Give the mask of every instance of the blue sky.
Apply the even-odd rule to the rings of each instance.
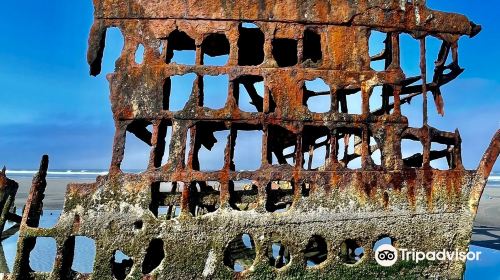
[[[102,74],[96,78],[89,76],[86,55],[88,32],[92,23],[92,8],[90,0],[80,1],[52,0],[48,1],[8,1],[2,4],[0,15],[4,23],[0,27],[0,149],[0,165],[6,165],[11,169],[36,168],[42,154],[49,154],[51,158],[51,167],[57,169],[90,169],[105,168],[109,166],[114,128],[108,96],[108,85],[104,75],[113,71],[114,61],[120,52],[121,38],[119,33],[109,35]],[[481,1],[460,0],[448,1],[435,0],[428,1],[431,8],[462,13],[483,27],[483,31],[474,39],[464,38],[460,41],[460,65],[467,70],[458,79],[443,89],[446,114],[444,118],[436,115],[434,105],[430,105],[430,123],[440,129],[453,130],[459,127],[463,140],[463,157],[467,168],[475,168],[495,131],[500,128],[500,84],[497,67],[500,63],[500,56],[497,50],[500,32],[495,12],[500,6],[496,1]],[[412,109],[406,111],[419,124],[420,106],[414,101]],[[408,47],[409,52],[418,52],[417,48]],[[429,46],[438,47],[435,43],[429,42]],[[499,163],[495,169],[500,170]]]

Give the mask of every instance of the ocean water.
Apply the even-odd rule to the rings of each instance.
[[[500,172],[493,172],[490,176],[488,182],[488,186],[491,187],[500,187]]]
[[[98,176],[105,175],[109,172],[106,170],[95,169],[83,170],[59,170],[49,170],[47,173],[47,179],[67,179],[73,182],[77,182],[83,180],[90,179],[94,179]],[[7,176],[14,180],[17,178],[31,178],[39,171],[35,170],[7,170],[6,172]],[[136,170],[129,171],[134,173],[139,172]]]
[[[477,261],[468,261],[466,265],[465,280],[488,279],[495,279],[500,280],[500,251],[480,246],[470,245],[470,251],[481,252],[481,258]],[[38,238],[37,243],[30,257],[30,265],[35,271],[48,272],[52,270],[56,254],[56,247],[55,240],[51,238]],[[84,273],[90,273],[93,269],[96,247],[95,243],[92,239],[80,236],[76,238],[74,261],[72,267],[73,270]],[[0,272],[10,272],[13,268],[19,235],[17,232],[16,234],[1,242],[0,251]],[[77,182],[94,178],[99,175],[105,175],[107,172],[100,170],[82,170],[76,171],[66,170],[50,171],[47,179],[67,179],[72,182]],[[57,222],[62,210],[45,210],[40,221],[40,227],[49,228],[53,227]],[[12,171],[7,174],[13,179],[33,176],[34,171]],[[494,173],[489,177],[488,186],[495,188],[500,187],[500,173]],[[116,260],[125,259],[125,255],[118,255]],[[13,225],[12,223],[6,223],[6,229]],[[273,246],[273,253],[277,254],[276,250]],[[22,210],[18,210],[18,215]]]

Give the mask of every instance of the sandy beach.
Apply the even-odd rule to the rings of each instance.
[[[475,226],[500,227],[500,188],[487,186],[481,198],[477,216],[475,220]]]
[[[70,178],[52,178],[48,177],[47,180],[47,187],[45,192],[44,205],[44,210],[59,210],[63,208],[65,193],[66,193],[67,185],[70,183],[90,183],[95,182],[95,179],[84,179],[80,178],[73,180]],[[21,209],[23,208],[25,204],[31,187],[32,179],[27,177],[10,177],[14,180],[19,184],[19,188],[17,193],[15,202],[16,208]]]

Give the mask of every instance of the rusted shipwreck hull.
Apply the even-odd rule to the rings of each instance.
[[[458,39],[463,35],[475,36],[481,29],[464,16],[429,10],[423,1],[197,1],[95,0],[95,21],[91,31],[88,57],[92,75],[99,75],[107,28],[118,27],[125,37],[125,46],[116,64],[116,72],[108,76],[116,129],[110,175],[98,177],[95,184],[75,184],[68,187],[62,215],[54,229],[37,228],[45,185],[46,157],[34,184],[23,216],[14,270],[9,279],[330,279],[411,278],[461,278],[465,265],[463,261],[411,263],[401,261],[389,268],[378,266],[373,259],[373,245],[383,237],[391,237],[394,246],[422,251],[456,250],[467,251],[478,203],[489,174],[500,151],[500,132],[496,133],[477,170],[465,170],[461,161],[461,140],[458,132],[443,132],[427,124],[427,94],[431,93],[439,113],[445,114],[440,88],[463,72],[458,63]],[[261,160],[260,169],[240,172],[234,161],[238,132],[254,131],[262,133],[262,149],[254,152]],[[140,174],[125,174],[121,169],[127,132],[152,146],[148,169]],[[29,257],[36,237],[54,237],[57,242],[57,257],[52,273],[32,272],[29,265]],[[405,32],[421,42],[420,76],[408,78],[400,67],[399,37]],[[97,249],[93,273],[87,274],[72,271],[75,235],[95,239]],[[212,149],[216,141],[214,132],[227,131],[222,170],[204,170],[199,161],[200,148]],[[219,90],[226,100],[223,108],[213,109],[205,105],[204,77],[227,74],[230,82]],[[196,73],[188,102],[178,111],[170,110],[170,98],[177,94],[170,77]],[[423,127],[411,128],[400,109],[418,95],[423,95]],[[443,42],[432,74],[427,74],[426,37],[435,37]],[[383,52],[374,56],[369,54],[369,37],[374,30],[387,34]],[[323,113],[312,112],[308,106],[308,99],[321,95],[331,96],[330,109]],[[195,65],[182,65],[173,61],[176,51],[191,50],[195,52]],[[401,144],[405,139],[422,145],[422,152],[403,159]],[[306,88],[305,82],[319,77],[331,88],[324,93]],[[256,112],[245,112],[238,107],[243,88],[249,94]],[[203,65],[205,56],[228,55],[228,63],[222,66]],[[376,86],[382,86],[380,108],[370,108],[370,99]],[[361,95],[360,113],[350,112],[349,96]],[[432,169],[430,161],[444,157],[450,168],[443,170]],[[312,165],[314,152],[324,148],[323,164],[315,169]],[[131,258],[121,263],[115,262],[114,255],[118,249]],[[140,44],[145,48],[144,61],[137,64],[135,57]],[[376,72],[369,64],[374,61],[383,61],[384,69]],[[255,87],[256,82],[264,82],[264,92],[260,96]],[[361,161],[360,168],[351,168],[349,164],[357,159]],[[445,145],[443,150],[431,149],[433,142]],[[166,144],[165,136],[171,129],[171,142]],[[377,150],[381,153],[379,163],[373,156]],[[257,26],[250,28],[242,22],[251,22]]]

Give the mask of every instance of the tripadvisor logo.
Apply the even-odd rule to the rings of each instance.
[[[382,266],[387,267],[394,265],[396,263],[398,256],[398,252],[396,248],[389,244],[383,244],[376,249],[375,255],[375,259],[378,264]]]
[[[476,261],[480,259],[481,251],[473,252],[465,252],[456,250],[454,251],[449,251],[445,250],[424,252],[420,251],[404,249],[397,249],[393,246],[389,244],[383,244],[378,247],[375,252],[375,259],[378,264],[385,267],[389,267],[395,264],[399,257],[402,261],[412,261],[417,263],[424,260],[433,261]]]

